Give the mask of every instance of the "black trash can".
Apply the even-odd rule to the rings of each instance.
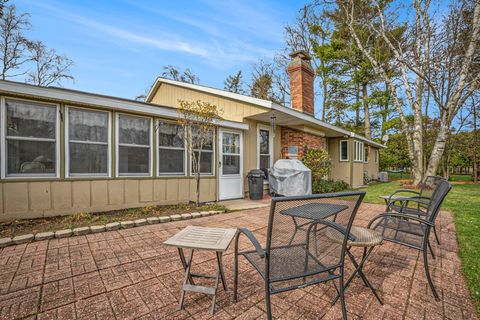
[[[266,179],[265,174],[262,170],[258,169],[254,169],[249,172],[247,176],[249,183],[249,196],[251,200],[261,200],[263,197],[263,184],[265,177]]]

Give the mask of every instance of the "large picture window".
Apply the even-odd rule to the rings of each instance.
[[[5,156],[6,176],[57,176],[58,171],[57,168],[58,163],[57,158],[57,142],[58,138],[57,127],[57,106],[20,100],[5,99],[5,138]]]
[[[119,114],[117,124],[118,143],[117,150],[117,168],[119,176],[147,176],[151,174],[151,122],[151,118]]]
[[[200,164],[200,173],[207,175],[214,175],[214,132],[212,129],[211,133],[203,144],[201,155]],[[199,148],[194,141],[198,139],[193,139],[193,151],[197,160],[199,153]],[[196,131],[199,130],[195,127],[192,127],[192,137],[197,136]],[[196,173],[196,169],[193,164],[193,158],[191,164],[191,171],[194,175]]]
[[[157,131],[158,133],[158,172],[160,175],[169,174],[176,175],[174,174],[185,175],[185,149],[183,127],[173,123],[163,122],[159,122]]]
[[[259,156],[258,161],[258,167],[265,172],[266,176],[268,176],[268,170],[272,165],[273,157],[272,152],[272,138],[270,130],[265,128],[259,128],[258,133],[258,152]]]
[[[94,176],[108,176],[110,173],[110,114],[107,112],[82,109],[69,107],[68,110],[68,151],[67,170],[69,176],[81,175]]]
[[[349,159],[349,155],[348,140],[340,140],[340,161],[348,161]]]

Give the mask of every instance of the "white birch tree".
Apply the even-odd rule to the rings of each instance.
[[[457,113],[474,91],[480,80],[480,74],[474,71],[474,65],[479,63],[480,21],[480,0],[466,1],[451,5],[449,11],[442,21],[434,21],[430,0],[412,0],[413,18],[407,21],[407,37],[400,39],[393,37],[389,31],[400,24],[394,11],[398,9],[385,2],[372,1],[372,5],[377,11],[376,18],[366,21],[356,13],[357,0],[339,0],[338,7],[345,16],[351,35],[355,40],[359,48],[372,65],[376,73],[382,77],[389,88],[402,125],[402,129],[407,141],[409,156],[413,166],[412,172],[414,183],[419,184],[425,176],[435,175],[444,152],[451,125]],[[382,37],[394,56],[394,62],[400,75],[398,78],[392,78],[376,56],[371,55],[357,33],[358,26],[367,26],[372,35]],[[430,158],[425,167],[423,159],[424,155],[423,128],[424,124],[423,109],[435,106],[440,123]],[[413,116],[413,123],[406,121],[410,111]],[[427,93],[431,99],[430,103],[425,103]]]

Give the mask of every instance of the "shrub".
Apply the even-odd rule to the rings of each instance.
[[[305,151],[303,156],[301,160],[305,166],[306,166],[311,170],[312,176],[312,182],[322,179],[328,176],[330,172],[331,168],[331,161],[330,157],[328,153],[325,149],[309,148],[305,147]]]
[[[312,190],[313,194],[326,193],[337,192],[342,191],[348,189],[349,185],[345,182],[343,180],[339,180],[335,181],[332,179],[319,179],[313,181]]]

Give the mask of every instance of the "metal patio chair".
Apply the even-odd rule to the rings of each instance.
[[[385,199],[387,207],[386,212],[391,211],[408,214],[420,217],[425,217],[428,206],[433,193],[440,181],[445,180],[443,177],[435,176],[427,176],[421,185],[421,189],[419,191],[408,189],[401,189],[397,190]],[[439,238],[435,228],[432,229],[437,243],[440,244]],[[411,202],[415,204],[410,206]],[[408,196],[404,195],[408,193]],[[408,200],[412,198],[412,201]]]
[[[427,280],[435,298],[438,300],[439,298],[430,275],[428,261],[428,249],[434,254],[429,242],[430,231],[435,227],[435,222],[440,210],[442,203],[452,187],[448,181],[442,179],[437,185],[431,196],[424,216],[418,216],[394,212],[386,212],[379,215],[370,221],[368,227],[381,232],[385,241],[389,241],[395,243],[418,250],[423,252],[424,266]],[[415,202],[423,201],[421,198],[417,199],[412,198],[408,201]]]
[[[263,278],[265,287],[267,317],[271,320],[271,312],[270,295],[324,282],[332,281],[341,302],[343,320],[347,318],[344,296],[344,264],[347,251],[347,243],[356,239],[350,232],[354,218],[366,192],[342,192],[338,193],[303,196],[281,197],[272,199],[266,237],[266,244],[263,248],[260,243],[248,229],[240,228],[235,240],[234,283],[234,301],[237,301],[238,273],[238,259],[240,255],[246,258]],[[246,236],[254,246],[254,250],[248,249],[240,251],[239,240],[241,235]],[[291,217],[295,214],[300,223],[309,223],[308,228],[298,230]],[[331,231],[344,235],[341,242],[332,240]],[[339,280],[338,288],[335,280]]]

